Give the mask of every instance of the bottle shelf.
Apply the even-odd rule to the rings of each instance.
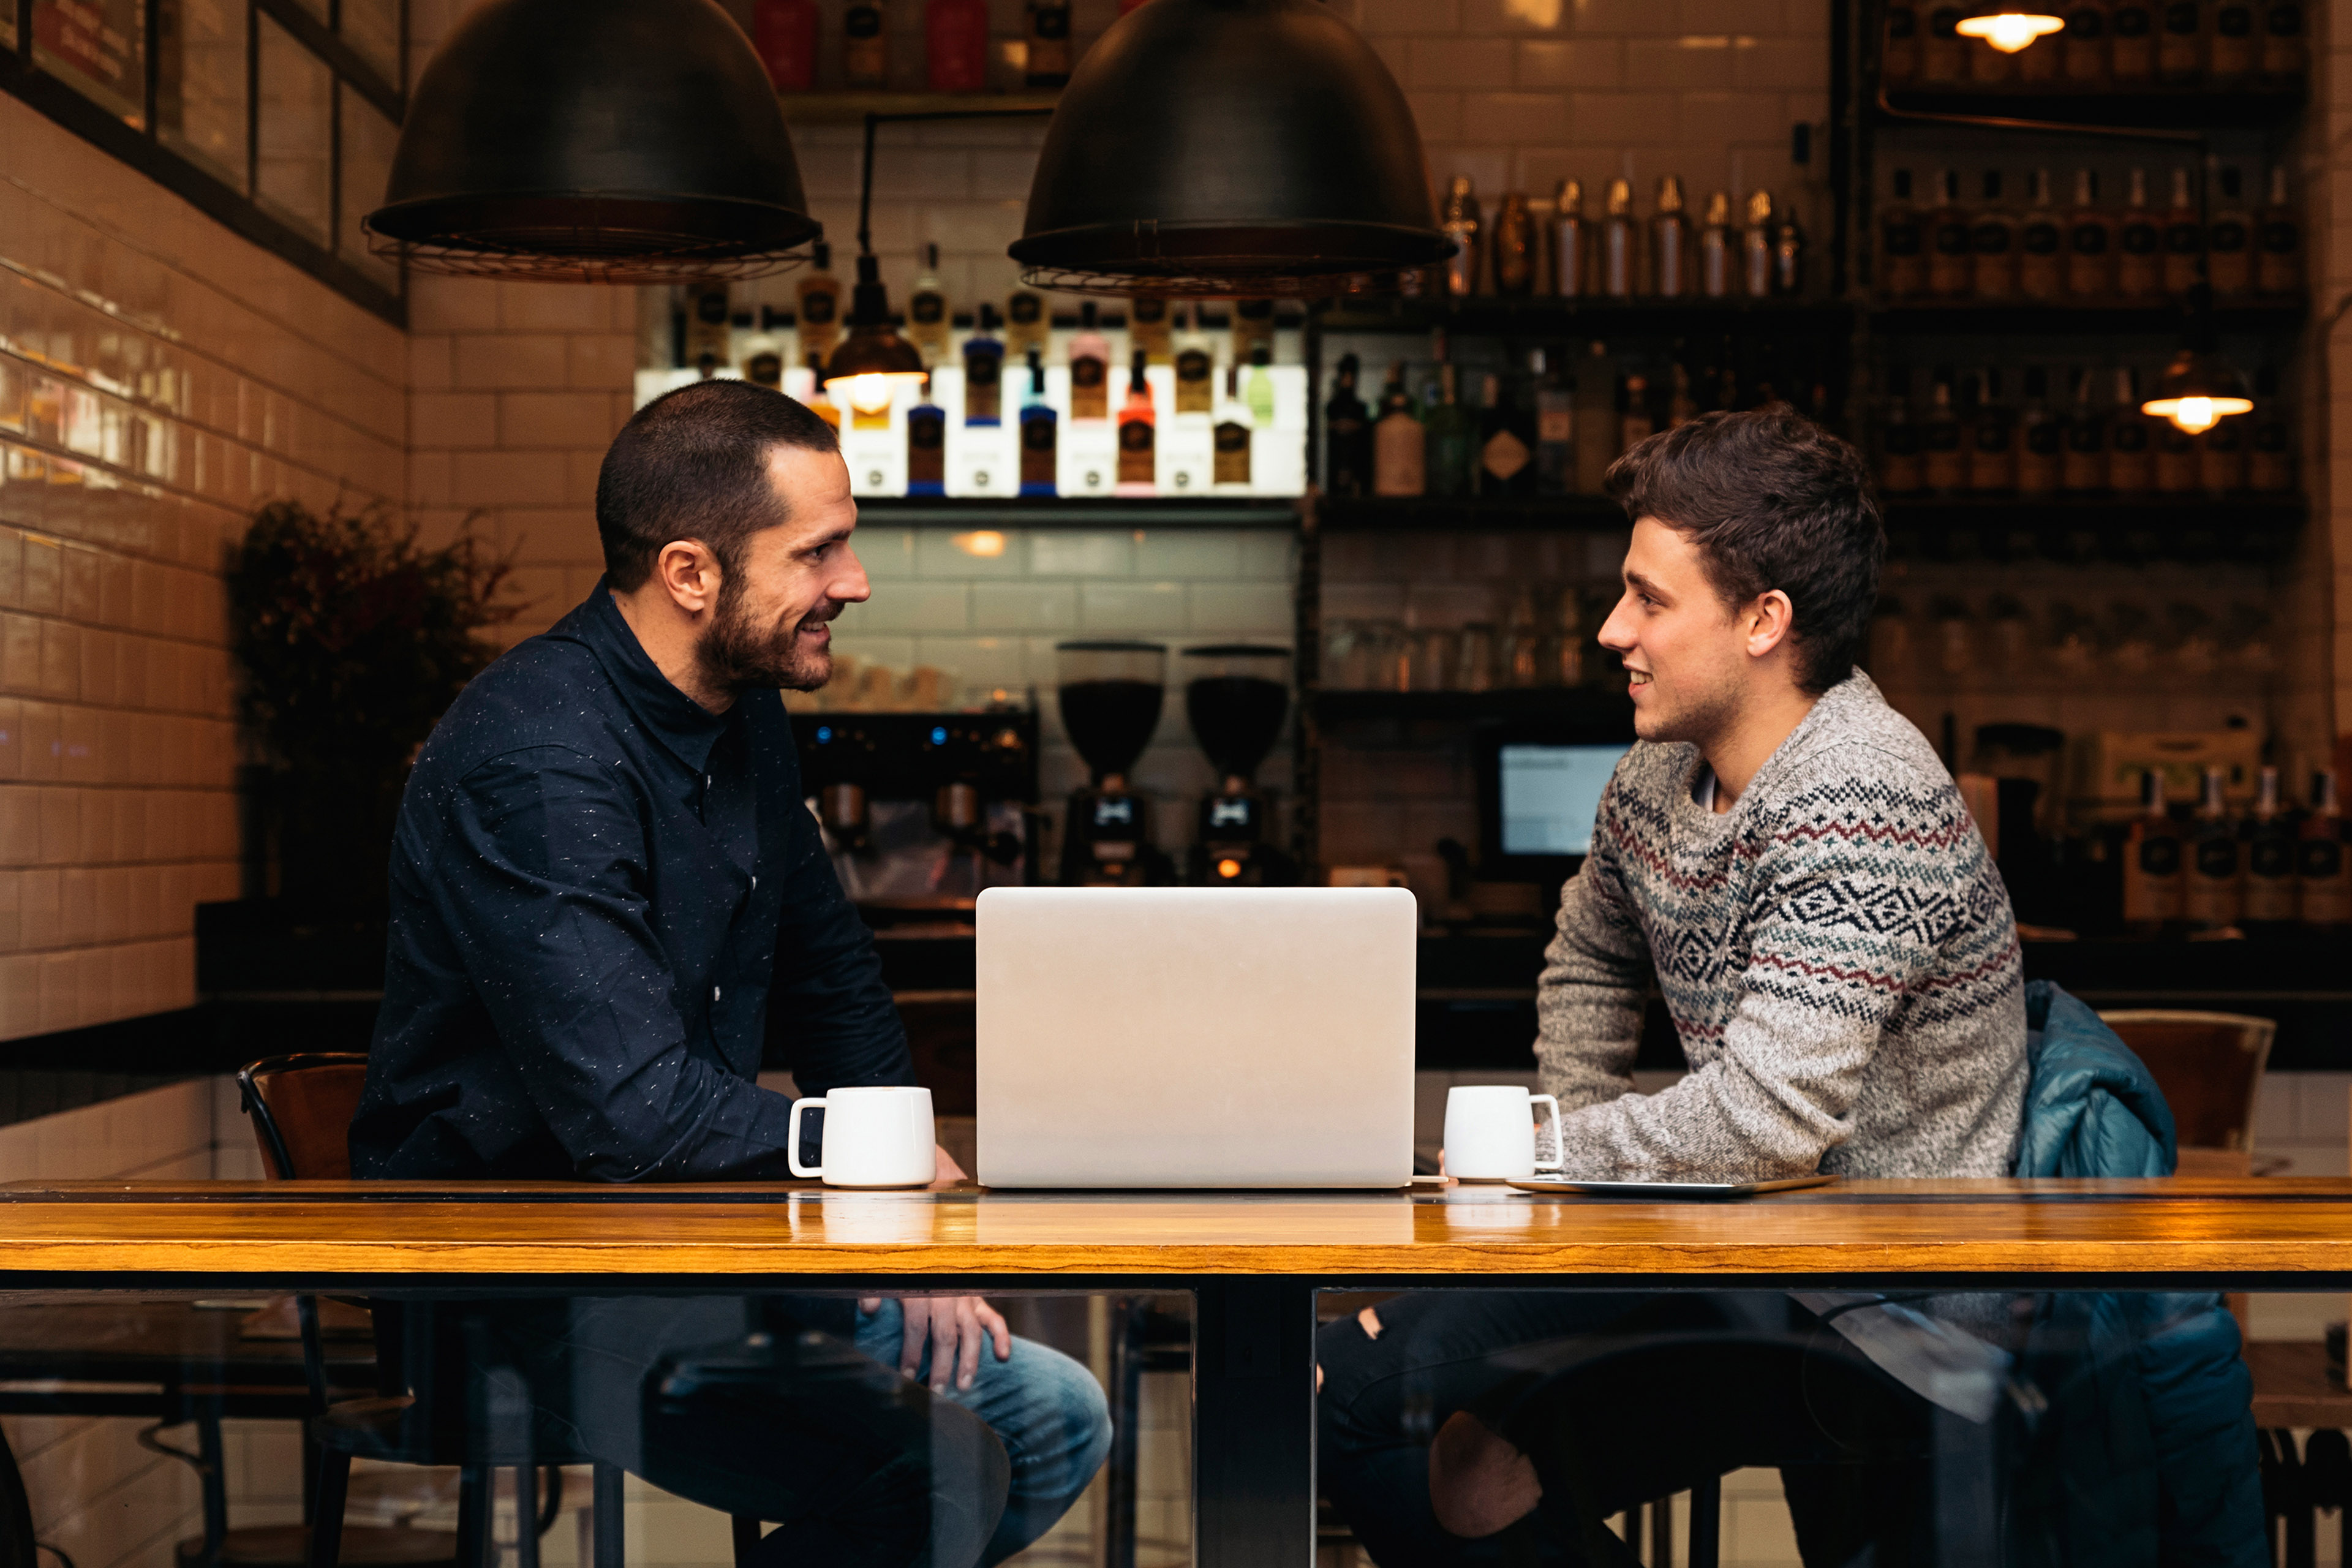
[[[2074,125],[2180,129],[2263,128],[2289,121],[2305,109],[2308,94],[2303,82],[2226,89],[2191,85],[2170,87],[2157,85],[2123,90],[2071,88],[2063,84],[2002,87],[1903,87],[1887,90],[1887,111],[1874,107],[1866,111],[1876,123],[1890,128],[1920,123],[1905,119],[1905,112],[2016,118]]]
[[[2179,334],[2186,320],[2186,305],[2175,302],[2113,307],[2080,302],[1912,302],[1873,305],[1867,315],[1873,327],[1883,333],[1973,335],[1993,333],[2124,336]],[[2300,329],[2310,312],[2307,300],[2263,298],[2218,303],[2211,317],[2217,331],[2245,333],[2290,332]]]
[[[1622,507],[1604,496],[1573,495],[1517,500],[1423,497],[1321,498],[1318,503],[1318,528],[1327,532],[1467,531],[1619,531],[1630,526]]]
[[[1086,528],[1208,528],[1292,531],[1298,525],[1297,503],[1278,498],[1210,500],[1148,498],[1111,499],[1039,499],[1017,501],[947,498],[871,498],[858,500],[859,520],[863,527],[919,527],[963,530]]]
[[[2070,494],[2043,498],[2004,495],[1891,496],[1884,501],[1885,519],[1893,552],[1953,559],[2047,559],[2059,561],[2275,560],[2289,551],[2309,515],[2309,504],[2304,497],[2261,494],[2210,496]]]
[[[1370,689],[1329,689],[1312,692],[1307,702],[1318,721],[1327,724],[1359,721],[1477,722],[1532,719],[1559,719],[1582,724],[1620,727],[1631,737],[1633,706],[1620,687],[1585,686],[1482,691],[1402,691]]]
[[[1711,332],[1746,333],[1843,332],[1852,327],[1853,308],[1837,300],[1717,299],[1629,300],[1490,297],[1473,297],[1454,301],[1393,300],[1376,306],[1335,307],[1319,317],[1318,326],[1325,334],[1420,333],[1439,328],[1466,335],[1543,337],[1683,336]]]
[[[791,124],[861,124],[868,114],[887,115],[946,113],[962,110],[989,111],[1009,110],[1051,110],[1058,101],[1057,90],[1016,92],[950,94],[885,92],[784,92],[778,95],[785,120]]]

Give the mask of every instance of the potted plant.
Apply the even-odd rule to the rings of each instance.
[[[260,830],[265,884],[247,894],[273,892],[297,908],[381,915],[386,900],[389,844],[407,768],[418,748],[459,691],[499,651],[484,633],[513,619],[522,606],[505,596],[512,562],[474,532],[470,517],[451,543],[433,549],[421,544],[418,529],[379,506],[315,512],[296,500],[278,500],[259,509],[231,564],[228,579],[234,654],[240,669],[239,715],[245,728],[252,825]]]

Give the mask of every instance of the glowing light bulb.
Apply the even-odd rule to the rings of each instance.
[[[1229,880],[1237,879],[1241,875],[1243,868],[1242,865],[1237,859],[1230,858],[1220,859],[1217,868],[1218,874],[1222,879]]]
[[[2062,31],[2065,23],[2055,16],[2007,11],[1998,15],[1967,17],[1958,23],[1956,30],[1963,36],[1980,38],[2000,52],[2015,54],[2032,45],[2039,37]]]
[[[868,414],[878,413],[888,408],[892,401],[892,378],[886,374],[876,373],[859,374],[852,378],[848,395],[852,407]]]
[[[2153,400],[2142,405],[2142,413],[2166,419],[2186,434],[2199,435],[2213,427],[2221,419],[2251,412],[2253,405],[2248,398],[2225,395],[2197,395]]]
[[[2213,400],[2206,397],[2187,397],[2179,400],[2171,418],[2178,427],[2189,433],[2200,433],[2211,427],[2217,421]]]
[[[1006,550],[1007,541],[1003,533],[994,531],[981,531],[954,536],[952,542],[957,548],[974,558],[988,559],[1001,557]]]

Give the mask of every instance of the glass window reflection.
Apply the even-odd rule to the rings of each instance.
[[[339,25],[341,38],[386,80],[396,88],[402,82],[399,0],[341,0]]]
[[[331,220],[331,125],[332,81],[328,68],[276,23],[262,16],[259,26],[258,114],[255,196],[267,208],[323,245],[330,241]]]
[[[35,0],[32,10],[33,56],[36,66],[66,82],[135,127],[144,123],[145,0]]]
[[[163,141],[242,191],[247,183],[248,5],[241,0],[158,0],[157,130]]]
[[[383,202],[398,139],[398,126],[348,87],[338,87],[341,128],[341,233],[338,247],[343,258],[390,288],[398,288],[400,273],[397,264],[371,256],[362,219]]]

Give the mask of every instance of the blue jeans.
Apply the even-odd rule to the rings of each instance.
[[[1044,1535],[1075,1504],[1110,1451],[1111,1425],[1104,1391],[1086,1367],[1050,1347],[1015,1337],[1010,1361],[997,1361],[992,1345],[983,1346],[971,1389],[958,1389],[951,1380],[943,1397],[975,1414],[1001,1440],[1011,1464],[1011,1483],[1004,1511],[981,1561],[990,1566],[1011,1557]],[[901,1303],[887,1298],[874,1313],[860,1311],[855,1341],[858,1352],[887,1367],[898,1368],[905,1327]],[[927,1345],[915,1381],[929,1377],[930,1352]]]

